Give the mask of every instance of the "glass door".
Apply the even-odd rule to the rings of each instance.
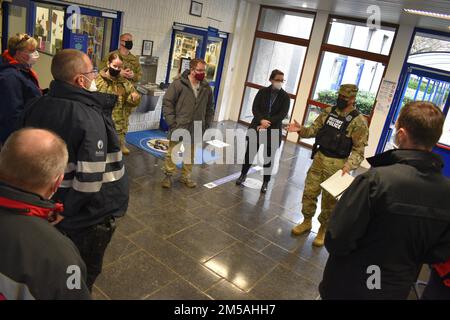
[[[393,115],[390,119],[390,124],[387,132],[384,150],[385,151],[393,149],[394,139],[393,135],[395,123],[403,106],[412,101],[428,101],[433,103],[439,107],[443,112],[447,113],[448,107],[450,102],[449,98],[450,86],[450,74],[443,71],[432,70],[421,66],[414,67],[410,66],[407,70],[401,89],[401,97],[395,108],[395,111]],[[446,132],[440,142],[447,145],[450,147],[449,135],[448,132],[450,128],[446,128]]]
[[[216,88],[216,83],[218,79],[219,64],[221,59],[222,45],[223,41],[221,38],[209,37],[208,39],[205,60],[207,64],[206,74],[206,78],[212,88],[215,94]]]
[[[19,33],[29,33],[31,34],[27,28],[28,16],[30,9],[29,3],[27,3],[16,1],[8,2],[4,1],[1,3],[2,11],[2,48],[2,52],[7,49],[7,43],[9,38]]]
[[[189,68],[189,62],[190,60],[201,56],[202,52],[203,43],[204,43],[202,35],[179,31],[175,31],[173,43],[173,52],[170,59],[169,66],[169,70],[167,82],[171,83],[178,75],[182,73]]]
[[[67,26],[69,31],[69,40],[64,46],[68,48],[74,48],[85,52],[89,56],[93,63],[94,67],[98,67],[105,56],[111,51],[117,48],[118,34],[117,26],[120,25],[120,18],[117,13],[104,12],[87,8],[81,8],[80,13],[78,18],[78,13],[74,13],[71,20],[73,25]]]

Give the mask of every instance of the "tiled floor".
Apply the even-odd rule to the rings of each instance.
[[[301,198],[306,172],[310,165],[310,151],[289,142],[283,146],[278,173],[273,177],[267,195],[261,195],[260,191],[236,186],[234,181],[213,189],[207,189],[202,185],[240,171],[240,165],[207,165],[195,167],[193,177],[200,183],[197,189],[188,189],[176,182],[172,190],[165,190],[160,187],[162,161],[143,151],[130,147],[132,154],[126,158],[126,166],[131,180],[130,203],[127,215],[119,221],[117,230],[105,256],[103,272],[96,282],[93,294],[94,299],[230,299],[315,299],[318,295],[318,286],[328,254],[325,248],[311,247],[315,233],[298,237],[291,236],[291,228],[300,220]],[[224,129],[239,126],[230,122],[217,125]],[[250,176],[262,180],[258,173]],[[317,221],[313,230],[318,230]]]

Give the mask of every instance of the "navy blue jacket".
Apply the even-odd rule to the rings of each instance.
[[[0,65],[0,144],[4,143],[11,133],[17,129],[17,122],[27,102],[33,98],[41,96],[41,91],[36,82],[30,73],[28,68],[23,65],[13,65],[3,59]]]

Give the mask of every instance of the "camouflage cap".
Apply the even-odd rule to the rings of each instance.
[[[352,84],[343,84],[342,86],[341,84],[338,94],[341,95],[342,95],[348,98],[356,97],[357,94],[359,89],[358,88],[356,85]]]

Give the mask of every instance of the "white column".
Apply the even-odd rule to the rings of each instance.
[[[321,48],[323,36],[327,26],[328,18],[328,12],[318,10],[311,35],[310,42],[304,65],[304,68],[302,76],[300,80],[299,89],[293,112],[293,118],[302,123],[306,108],[307,108],[307,102],[309,98],[310,89],[314,84],[314,75]],[[290,133],[287,138],[288,141],[297,142],[298,137],[298,133]]]
[[[387,70],[385,74],[385,79],[391,81],[397,82],[406,59],[408,53],[409,43],[414,31],[414,26],[402,24],[399,27]],[[369,140],[369,144],[365,152],[366,158],[375,155],[387,117],[387,113],[380,110],[375,109],[373,115],[370,127]]]

